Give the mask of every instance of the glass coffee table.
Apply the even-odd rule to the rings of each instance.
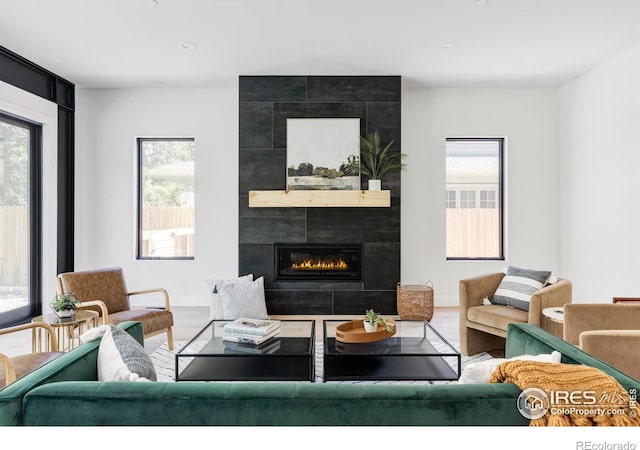
[[[415,380],[446,381],[457,380],[461,372],[461,354],[426,321],[396,320],[396,335],[380,341],[368,343],[344,343],[336,340],[336,327],[345,322],[340,320],[323,320],[324,338],[323,349],[324,381],[355,380]]]
[[[175,365],[176,381],[315,381],[314,355],[315,329],[315,320],[280,320],[280,334],[259,346],[245,346],[232,342],[223,341],[223,328],[228,321],[213,320],[206,326],[176,354]]]

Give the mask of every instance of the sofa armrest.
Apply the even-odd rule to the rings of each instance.
[[[0,425],[20,425],[22,418],[21,414],[23,397],[34,388],[47,384],[62,381],[90,381],[97,380],[97,357],[99,346],[101,340],[97,339],[83,344],[20,378],[0,391]],[[143,345],[143,328],[141,323],[129,321],[120,323],[118,327],[126,331]]]
[[[508,326],[505,354],[506,358],[528,354],[550,353],[555,350],[559,351],[562,356],[561,362],[567,364],[582,364],[597,368],[614,377],[625,389],[634,388],[640,388],[640,381],[619,370],[608,363],[591,355],[575,346],[534,325],[522,323],[512,323]]]
[[[530,301],[528,323],[541,327],[542,319],[542,310],[549,307],[560,307],[572,302],[572,283],[565,279],[560,279],[557,283],[544,287],[533,294]]]
[[[466,312],[470,307],[482,305],[484,298],[492,298],[501,281],[504,277],[504,273],[498,272],[461,280],[459,282],[459,297],[461,315],[466,317]]]
[[[619,370],[632,377],[640,380],[640,361],[637,356],[637,349],[640,348],[640,330],[596,330],[582,332],[579,337],[579,345],[580,349],[593,356],[615,367]]]
[[[628,304],[620,303],[615,304],[611,303],[595,304],[574,303],[565,306],[564,311],[564,319],[563,336],[564,340],[574,345],[579,345],[579,337],[584,331],[607,330],[633,330],[638,329],[640,322],[640,306],[629,303]]]

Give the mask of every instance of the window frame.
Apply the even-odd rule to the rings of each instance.
[[[42,231],[43,227],[42,218],[43,201],[42,197],[43,129],[43,125],[25,118],[11,114],[5,111],[0,111],[0,118],[3,122],[29,130],[30,141],[29,139],[28,160],[29,168],[28,172],[29,226],[29,262],[28,267],[29,273],[28,290],[29,296],[27,305],[0,313],[0,323],[2,327],[24,322],[42,312]]]
[[[171,141],[180,142],[195,142],[195,137],[136,137],[136,147],[137,175],[136,179],[137,189],[137,200],[136,237],[136,260],[145,261],[174,261],[183,260],[188,261],[195,260],[195,255],[189,256],[174,256],[170,257],[164,256],[143,256],[142,252],[143,234],[143,159],[142,144],[145,142],[167,142]]]
[[[505,248],[505,211],[506,207],[505,202],[505,147],[506,137],[447,137],[445,140],[445,153],[447,142],[496,142],[498,145],[498,185],[496,191],[496,206],[499,215],[498,219],[499,233],[499,256],[493,257],[452,257],[445,255],[446,261],[506,261]],[[446,167],[445,163],[445,191],[446,189]],[[480,199],[478,198],[477,208],[479,204]]]

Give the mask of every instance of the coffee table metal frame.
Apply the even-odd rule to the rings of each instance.
[[[447,381],[457,380],[461,373],[461,354],[439,333],[426,321],[396,320],[397,330],[394,336],[381,341],[361,344],[343,343],[335,339],[335,328],[345,321],[335,320],[323,320],[324,343],[323,348],[324,381],[355,380],[414,380]],[[444,359],[449,359],[451,363]]]
[[[280,334],[258,347],[251,347],[239,352],[235,343],[225,343],[222,338],[224,325],[228,320],[213,320],[208,324],[176,354],[175,361],[176,381],[315,381],[314,351],[315,347],[315,320],[281,320]]]

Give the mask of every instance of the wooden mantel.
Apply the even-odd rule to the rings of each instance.
[[[282,207],[390,207],[390,190],[384,190],[377,191],[361,190],[299,190],[281,191],[272,190],[268,191],[249,191],[249,207],[255,208]]]

